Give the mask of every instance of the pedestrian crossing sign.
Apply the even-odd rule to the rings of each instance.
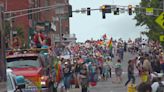
[[[159,24],[164,30],[164,12],[160,14],[161,15],[157,17],[155,21],[158,25]]]
[[[161,35],[160,37],[160,41],[163,42],[164,42],[164,35]]]

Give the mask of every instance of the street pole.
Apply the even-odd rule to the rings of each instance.
[[[59,28],[60,26],[59,31],[60,43],[61,46],[62,42],[62,20],[61,16],[57,17],[59,18]]]
[[[6,66],[5,53],[5,39],[4,26],[3,25],[4,23],[3,18],[4,20],[3,15],[3,8],[4,7],[0,6],[0,31],[1,41],[0,48],[1,46],[0,51],[0,62],[1,66],[0,64],[0,69],[1,75],[0,73],[2,80],[3,81],[5,82],[6,80]]]
[[[12,19],[9,20],[10,24],[10,47],[12,50],[13,40],[13,32],[12,28],[13,30]]]

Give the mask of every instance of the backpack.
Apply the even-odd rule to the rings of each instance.
[[[156,92],[164,92],[164,83],[163,85],[160,81],[159,84],[159,85]]]

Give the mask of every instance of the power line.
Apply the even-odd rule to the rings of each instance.
[[[37,13],[48,10],[55,8],[53,7],[51,8],[49,8],[40,10],[27,13],[19,15],[14,16],[7,18],[5,18],[5,20],[9,20],[20,17],[32,14]]]
[[[68,5],[69,4],[60,4],[56,5],[53,5],[40,7],[33,8],[23,9],[19,10],[9,11],[4,12],[4,14],[16,13],[21,12],[25,12],[26,10],[26,12],[30,10],[32,11],[35,10],[47,8],[58,7],[60,7]]]
[[[20,17],[32,14],[37,13],[48,10],[56,8],[60,8],[60,7],[68,5],[69,4],[60,4],[58,5],[54,5],[41,7],[33,8],[19,10],[11,11],[7,11],[3,13],[5,14],[9,14],[14,13],[23,12],[27,11],[27,12],[27,13],[22,14],[14,16],[7,18],[4,19],[6,20],[10,20],[11,19]],[[129,8],[127,7],[129,6],[115,5],[111,5],[111,8],[109,9],[123,8],[125,9],[123,10],[128,11],[128,10],[124,8]],[[83,11],[82,9],[71,11],[76,13],[81,12],[85,12],[88,10],[84,8],[83,7],[84,10]],[[132,8],[137,9],[146,9],[146,7],[133,6]],[[90,9],[90,11],[92,11],[103,10],[101,8],[98,8],[94,9]],[[163,11],[163,9],[155,8],[152,9],[156,10]],[[30,10],[32,11],[30,12],[28,12]],[[105,8],[108,9],[110,8]],[[159,15],[154,15],[157,16]]]

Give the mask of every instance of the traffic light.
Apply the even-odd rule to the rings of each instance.
[[[103,5],[102,7],[101,5],[102,17],[104,20],[106,17],[106,13],[111,13],[112,12],[111,7],[110,5]]]
[[[68,16],[71,17],[72,17],[72,5],[68,5]]]
[[[111,5],[103,5],[101,8],[102,12],[109,13],[111,13],[112,12],[111,7]]]
[[[128,7],[128,11],[129,15],[132,15],[132,5],[129,5]]]
[[[106,17],[105,12],[102,12],[102,18],[105,19]]]
[[[119,8],[116,8],[114,12],[114,15],[119,15]]]
[[[88,6],[87,11],[87,15],[91,15],[91,10]]]

